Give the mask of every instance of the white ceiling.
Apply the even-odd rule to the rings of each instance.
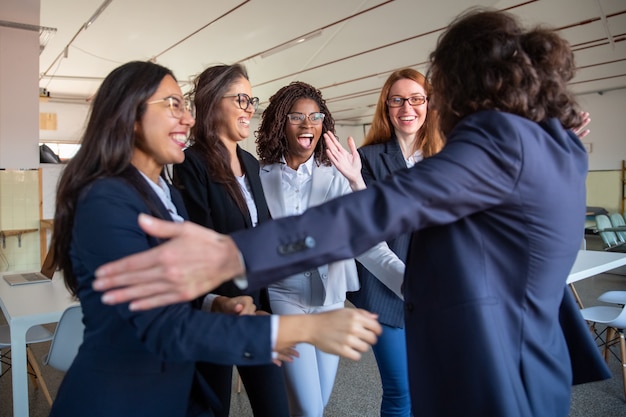
[[[379,91],[387,76],[395,69],[410,66],[425,73],[428,56],[445,26],[458,14],[471,5],[484,5],[507,10],[517,15],[528,25],[545,24],[558,28],[574,49],[578,71],[571,87],[578,93],[626,88],[626,2],[622,0],[487,0],[470,2],[459,0],[317,0],[303,2],[286,0],[111,0],[41,0],[41,25],[58,29],[40,56],[40,87],[48,90],[52,100],[84,102],[95,93],[101,81],[111,70],[127,61],[152,59],[173,70],[185,91],[189,90],[189,81],[206,67],[215,64],[240,62],[246,65],[250,76],[254,95],[261,99],[261,109],[276,90],[294,80],[306,81],[320,88],[338,124],[364,124],[371,120]],[[264,52],[319,30],[323,33],[302,43],[265,56]],[[99,8],[107,3],[106,8],[87,29],[82,28]]]

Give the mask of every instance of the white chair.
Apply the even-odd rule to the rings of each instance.
[[[52,399],[42,375],[36,359],[31,350],[29,345],[35,343],[47,342],[53,339],[53,333],[43,326],[37,325],[32,327],[27,331],[26,336],[27,366],[28,371],[35,388],[41,387],[43,393],[50,406],[52,403]],[[9,325],[2,325],[0,328],[0,349],[11,348],[10,328]],[[0,362],[10,366],[8,352],[4,354],[0,354]],[[9,368],[3,372],[0,367],[0,376],[5,374]]]
[[[58,323],[51,343],[49,352],[44,358],[44,364],[64,372],[68,370],[74,359],[83,340],[84,326],[82,320],[83,316],[80,304],[68,307],[63,313]]]
[[[626,305],[626,291],[607,291],[599,296],[598,299],[599,301],[612,304]]]
[[[605,360],[608,362],[611,345],[619,343],[620,349],[620,354],[619,358],[622,365],[622,375],[625,400],[626,398],[626,342],[624,334],[624,330],[626,327],[626,307],[606,306],[592,306],[580,310],[583,317],[590,325],[590,329],[597,335],[596,339],[602,340],[602,334],[606,332],[606,338],[602,342],[603,351]],[[598,333],[596,328],[596,324],[603,324],[607,328]]]

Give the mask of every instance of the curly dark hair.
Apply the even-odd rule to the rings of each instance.
[[[335,133],[335,126],[333,118],[320,91],[307,83],[296,81],[278,90],[270,99],[268,107],[264,110],[259,128],[255,133],[257,148],[257,153],[262,164],[266,165],[280,162],[282,157],[287,151],[287,140],[284,132],[287,121],[287,116],[295,102],[301,99],[313,99],[319,107],[321,112],[325,114],[322,127],[322,133],[329,132]],[[314,159],[319,164],[330,166],[330,161],[324,150],[324,143],[323,138],[317,143],[314,153]]]
[[[435,107],[439,110],[441,130],[446,134],[465,116],[482,110],[493,109],[513,113],[537,122],[550,118],[557,118],[566,129],[578,126],[582,121],[575,98],[566,86],[575,74],[574,56],[567,42],[552,29],[537,27],[525,31],[515,17],[507,12],[479,8],[470,10],[459,16],[439,38],[436,49],[430,55],[430,76],[434,92]]]

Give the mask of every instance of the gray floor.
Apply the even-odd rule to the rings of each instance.
[[[341,360],[335,387],[324,417],[377,417],[381,391],[380,381],[373,355],[369,350],[359,362]],[[613,356],[609,363],[615,378],[605,381],[574,387],[570,417],[626,417],[626,403],[624,399],[620,364]],[[598,295],[609,289],[626,289],[626,277],[621,275],[603,274],[580,282],[576,286],[584,305],[593,305]],[[11,376],[10,372],[0,379],[0,417],[12,417]],[[44,417],[48,415],[49,407],[42,393],[30,386],[30,417]],[[233,390],[231,417],[252,417],[245,390],[238,394]],[[42,371],[53,398],[64,374],[48,367],[43,367]],[[37,358],[42,357],[50,346],[47,342],[31,346]],[[588,236],[588,250],[601,249],[601,243],[596,236]],[[626,275],[626,267],[614,272]],[[0,316],[0,324],[4,323],[4,317]]]

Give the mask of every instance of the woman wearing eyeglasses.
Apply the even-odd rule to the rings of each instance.
[[[215,66],[205,69],[195,80],[192,94],[198,117],[195,125],[191,130],[190,146],[186,149],[184,162],[173,167],[173,182],[182,194],[191,221],[223,233],[227,233],[256,226],[260,222],[267,221],[270,217],[259,177],[259,164],[255,157],[241,148],[238,143],[248,138],[250,121],[260,100],[253,96],[245,67],[236,64]],[[261,366],[238,366],[238,372],[242,379],[255,417],[284,417],[288,415],[287,399],[284,379],[278,366],[270,365]],[[217,416],[228,417],[231,397],[232,367],[199,362],[198,367],[218,395],[224,408]],[[214,295],[233,297],[248,295],[253,298],[254,304],[251,309],[242,306],[240,314],[269,314],[270,310],[267,288],[247,294],[231,283],[226,283],[199,302],[206,309],[214,309]]]
[[[334,132],[334,121],[319,90],[303,82],[294,82],[282,88],[272,96],[256,133],[257,151],[262,164],[261,179],[271,215],[275,218],[301,214],[309,207],[316,206],[341,195],[351,192],[350,183],[331,164],[320,138],[324,132]],[[303,314],[323,312],[343,308],[347,291],[356,291],[359,287],[356,265],[352,259],[326,265],[288,277],[268,287],[272,311],[277,314]],[[300,356],[292,362],[283,364],[289,398],[290,416],[322,417],[332,391],[339,360],[338,356],[327,354],[309,344],[299,344],[296,348]],[[404,270],[404,264],[382,243],[358,258],[378,274],[396,282],[398,293]]]
[[[424,158],[434,155],[442,149],[444,141],[439,132],[437,112],[428,109],[428,97],[432,93],[430,84],[422,74],[410,68],[394,71],[388,78],[382,88],[370,129],[367,134],[362,147],[358,150],[362,163],[361,173],[366,185],[384,179],[396,171],[413,166]],[[364,267],[357,263],[361,287],[359,291],[349,293],[348,298],[356,307],[368,309],[377,313],[384,330],[378,342],[373,348],[380,374],[383,392],[380,413],[381,417],[407,417],[411,415],[411,407],[408,378],[407,354],[405,340],[403,300],[391,291]],[[387,242],[389,246],[402,260],[406,261],[410,237],[408,233]]]

